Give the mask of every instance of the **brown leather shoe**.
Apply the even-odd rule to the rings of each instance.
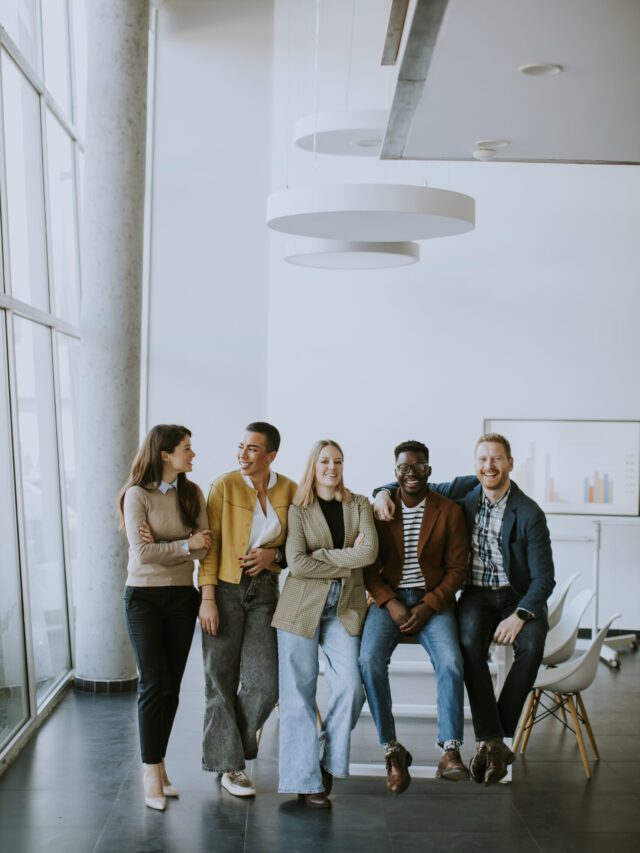
[[[484,782],[485,785],[494,784],[502,780],[507,774],[507,767],[515,761],[516,756],[504,742],[501,738],[486,742],[487,756],[487,761]]]
[[[398,749],[392,751],[386,754],[385,759],[387,774],[387,788],[390,793],[395,794],[400,794],[406,790],[410,784],[411,778],[408,769],[412,762],[412,756],[401,744]]]
[[[473,781],[479,784],[483,784],[487,763],[487,748],[484,742],[477,743],[477,750],[476,754],[472,759],[469,766],[470,774]]]
[[[320,770],[321,768],[322,782],[324,787],[324,791],[327,797],[330,795],[332,789],[333,779],[332,774],[328,771],[321,765]]]
[[[303,794],[298,794],[298,799],[303,800],[305,806],[318,809],[326,809],[331,808],[331,802],[327,797],[324,791],[322,792]]]
[[[436,778],[448,779],[453,781],[464,780],[468,780],[469,776],[469,771],[465,764],[462,762],[459,750],[454,748],[445,750],[440,760],[436,772]]]

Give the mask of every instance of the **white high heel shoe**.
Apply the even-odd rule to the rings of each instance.
[[[165,766],[165,760],[163,759],[161,763],[161,772],[162,786],[163,794],[167,797],[179,797],[180,795],[176,788],[172,784],[168,778]]]
[[[163,791],[163,787],[161,770],[162,764],[143,764],[144,794],[145,804],[150,808],[162,811],[166,809],[166,799]]]

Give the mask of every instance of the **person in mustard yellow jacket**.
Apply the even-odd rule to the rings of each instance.
[[[364,692],[358,665],[361,632],[367,609],[362,569],[377,559],[378,540],[370,503],[366,497],[351,493],[343,484],[343,454],[337,442],[322,439],[312,449],[300,487],[290,508],[286,553],[289,570],[272,623],[278,630],[280,700],[280,793],[296,793],[311,808],[328,808],[333,776],[348,777],[351,731],[357,722],[364,700]],[[326,661],[325,675],[329,689],[329,706],[319,734],[316,725],[315,701],[319,647]]]
[[[277,632],[270,626],[279,595],[278,577],[284,560],[283,550],[287,531],[287,512],[296,491],[296,483],[270,470],[281,442],[278,430],[268,423],[256,422],[248,425],[238,446],[239,470],[222,475],[210,486],[207,508],[212,545],[199,570],[198,582],[201,592],[199,619],[201,627],[205,683],[205,713],[203,739],[203,769],[219,773],[224,788],[237,797],[255,795],[255,788],[245,772],[245,762],[256,757],[258,749],[256,734],[266,721],[278,699]]]

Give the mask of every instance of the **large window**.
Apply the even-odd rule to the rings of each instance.
[[[81,156],[74,72],[80,64],[72,35],[77,32],[84,0],[0,0],[0,232],[2,241],[0,295],[0,753],[31,726],[70,675],[72,616],[69,594],[76,551],[76,528],[77,352],[79,344],[80,274],[78,239],[78,164]]]

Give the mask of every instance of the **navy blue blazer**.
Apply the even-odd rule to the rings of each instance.
[[[521,491],[513,480],[504,515],[500,544],[505,572],[514,591],[521,597],[518,606],[530,612],[537,618],[546,618],[547,610],[546,602],[555,585],[553,560],[549,533],[545,515],[539,506]],[[430,488],[457,502],[464,510],[470,543],[481,490],[481,486],[475,476],[456,477],[449,483],[429,484]],[[397,483],[383,487],[395,491]]]

